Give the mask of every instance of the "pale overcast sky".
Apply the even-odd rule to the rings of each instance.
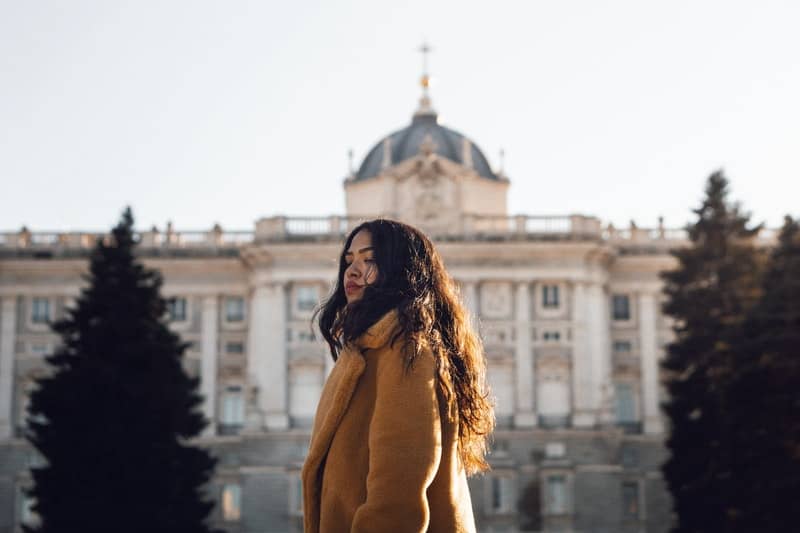
[[[639,226],[655,226],[659,214],[674,228],[690,220],[708,174],[722,167],[732,182],[732,193],[757,220],[777,227],[785,213],[800,215],[800,2],[794,1],[432,1],[120,1],[0,0],[0,230],[106,230],[117,221],[124,205],[132,205],[139,230],[172,221],[176,229],[208,229],[217,221],[226,229],[252,229],[256,218],[272,215],[323,215],[344,213],[342,182],[347,170],[347,150],[353,148],[357,165],[371,146],[387,134],[408,124],[419,97],[420,54],[416,51],[424,38],[431,43],[432,98],[442,123],[471,137],[497,167],[499,149],[506,149],[505,169],[511,180],[509,214],[589,214],[623,227],[633,218]]]

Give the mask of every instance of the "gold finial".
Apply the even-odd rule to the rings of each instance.
[[[419,107],[413,117],[433,116],[435,118],[436,114],[431,105],[431,100],[428,93],[431,82],[431,78],[428,72],[428,55],[432,50],[431,46],[424,42],[418,49],[422,54],[423,63],[422,64],[422,73],[420,83],[423,90]]]
[[[422,67],[421,85],[423,89],[424,94],[427,95],[428,89],[430,85],[430,77],[428,71],[428,55],[433,49],[424,41],[419,50],[422,54],[423,62]]]

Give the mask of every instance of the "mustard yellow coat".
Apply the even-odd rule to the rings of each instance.
[[[302,471],[304,506],[304,529],[306,533],[372,532],[379,533],[434,532],[451,533],[475,531],[470,495],[465,473],[458,460],[457,425],[454,407],[446,405],[439,386],[432,352],[423,350],[408,371],[400,349],[401,340],[390,347],[389,342],[397,326],[397,312],[392,310],[370,328],[354,345],[343,349],[322,391],[313,427],[309,452]]]

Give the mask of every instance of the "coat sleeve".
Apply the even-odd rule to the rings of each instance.
[[[369,465],[366,501],[356,509],[352,526],[352,533],[385,532],[390,531],[399,533],[422,532],[427,530],[431,518],[426,493],[436,474],[441,458],[441,424],[436,389],[435,361],[429,350],[423,350],[416,358],[410,369],[406,370],[402,354],[396,349],[377,354],[376,400],[369,432]]]

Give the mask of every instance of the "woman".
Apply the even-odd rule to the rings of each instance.
[[[481,344],[457,295],[457,291],[432,243],[423,233],[401,222],[379,219],[360,224],[349,234],[340,258],[338,278],[334,292],[318,312],[320,329],[336,362],[323,389],[313,427],[310,448],[302,472],[305,532],[473,532],[475,527],[466,475],[486,470],[486,440],[494,425],[493,411],[485,385],[485,364]]]

